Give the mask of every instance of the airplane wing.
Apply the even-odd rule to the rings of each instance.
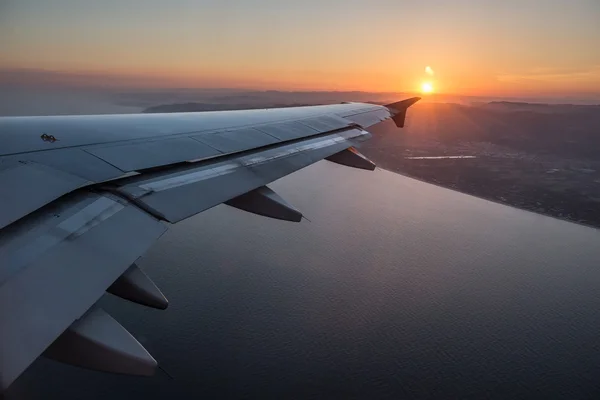
[[[40,355],[76,365],[110,372],[151,375],[158,364],[149,353],[117,322],[95,304],[105,292],[151,307],[163,309],[169,304],[158,288],[134,263],[172,224],[222,203],[264,216],[298,222],[303,215],[265,185],[322,159],[353,167],[371,170],[376,166],[354,149],[371,135],[364,129],[391,117],[399,127],[404,126],[406,109],[420,99],[414,98],[386,106],[358,103],[261,110],[163,114],[31,117],[0,117],[0,392],[5,389]]]

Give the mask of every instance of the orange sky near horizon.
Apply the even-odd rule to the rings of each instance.
[[[0,68],[26,68],[131,78],[131,86],[176,87],[220,87],[293,90],[355,90],[375,92],[419,92],[424,81],[431,82],[436,93],[471,95],[562,95],[600,92],[600,2],[593,0],[508,0],[501,2],[489,0],[430,0],[426,2],[380,0],[358,1],[309,0],[291,3],[272,0],[239,1],[225,0],[179,0],[170,2],[133,0],[93,2],[69,0],[6,0],[0,4]],[[432,66],[434,75],[425,73],[425,66]]]

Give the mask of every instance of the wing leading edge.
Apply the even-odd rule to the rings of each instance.
[[[5,389],[40,355],[94,369],[144,375],[151,374],[157,364],[138,342],[95,304],[106,291],[146,306],[163,309],[169,304],[155,285],[134,263],[169,227],[164,223],[174,223],[222,203],[259,215],[290,221],[300,221],[302,214],[269,189],[266,184],[323,159],[360,169],[373,170],[375,165],[354,149],[372,135],[364,129],[389,117],[403,127],[407,108],[420,99],[414,98],[384,106],[360,103],[256,111],[133,116],[0,118],[0,140],[7,144],[0,153],[0,184],[11,189],[1,191],[0,233],[0,391]],[[51,135],[56,141],[42,140],[40,135]]]

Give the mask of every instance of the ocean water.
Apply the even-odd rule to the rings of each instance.
[[[367,399],[463,399],[600,398],[600,231],[496,204],[381,170],[366,172],[323,161],[274,183],[272,187],[310,219],[297,224],[267,219],[221,205],[173,227],[138,263],[151,276],[171,301],[168,311],[155,311],[106,295],[100,304],[136,336],[168,372],[145,378],[99,373],[40,359],[13,385],[6,399],[163,399],[167,398],[248,399],[282,398]]]

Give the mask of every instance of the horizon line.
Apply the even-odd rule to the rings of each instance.
[[[47,88],[125,90],[218,90],[291,93],[354,93],[380,95],[422,95],[416,90],[390,90],[386,91],[376,90],[351,89],[295,88],[278,88],[278,84],[272,84],[267,87],[261,87],[259,82],[234,85],[213,86],[195,83],[184,85],[179,84],[169,85],[173,78],[159,73],[143,73],[119,72],[104,70],[65,70],[25,67],[0,66],[0,87],[36,88],[41,89]],[[600,100],[600,92],[593,91],[577,92],[549,92],[525,91],[521,93],[508,92],[476,94],[446,93],[442,92],[424,95],[427,98],[446,97],[481,98],[491,97],[496,98],[545,98],[550,99],[580,97],[596,98]],[[15,81],[5,74],[25,74],[21,78],[38,78],[34,81]],[[104,82],[87,81],[87,79],[100,77],[109,80]],[[86,79],[85,83],[77,80],[77,79]]]

